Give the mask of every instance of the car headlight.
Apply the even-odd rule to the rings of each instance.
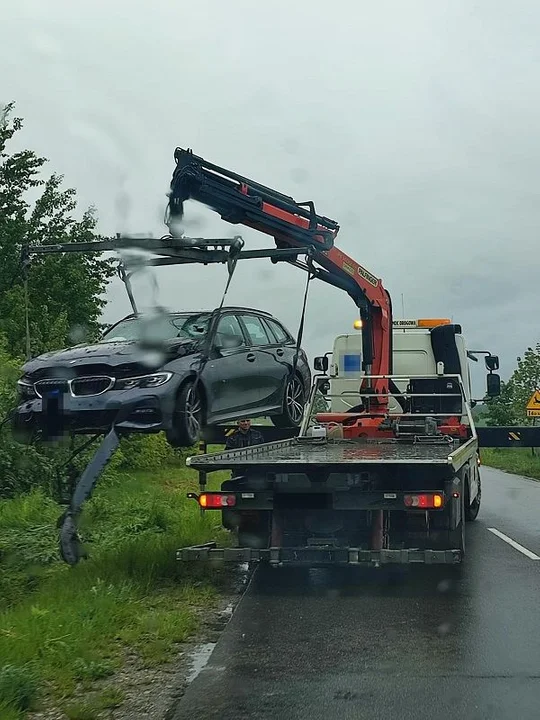
[[[17,386],[19,394],[24,397],[29,398],[33,397],[37,397],[34,387],[33,383],[23,376],[17,382]]]
[[[161,386],[170,380],[173,374],[169,372],[162,372],[148,375],[128,378],[121,378],[116,380],[114,388],[116,390],[123,390],[137,388],[153,388]]]

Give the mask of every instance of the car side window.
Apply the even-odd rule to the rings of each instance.
[[[264,326],[264,325],[260,318],[254,315],[243,315],[241,318],[250,338],[252,345],[257,346],[272,344],[274,342],[273,338],[270,338],[268,333]]]
[[[216,330],[215,344],[225,349],[230,349],[245,346],[245,340],[243,332],[237,317],[233,315],[226,315],[219,319]]]
[[[280,325],[275,321],[266,317],[265,319],[266,324],[269,325],[270,329],[275,337],[277,342],[282,344],[291,340],[288,335]]]

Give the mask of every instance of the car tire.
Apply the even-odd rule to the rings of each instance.
[[[199,440],[201,436],[201,428],[203,424],[204,413],[203,408],[203,402],[201,394],[197,389],[193,381],[189,381],[180,388],[177,396],[174,410],[172,428],[166,434],[169,444],[173,447],[190,447],[196,444]]]
[[[305,388],[301,378],[297,374],[288,378],[285,390],[283,404],[283,411],[280,415],[272,416],[271,419],[273,425],[279,428],[289,428],[298,427],[301,425],[306,398]]]

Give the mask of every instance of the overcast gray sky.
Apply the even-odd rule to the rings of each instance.
[[[200,0],[196,3],[111,0],[22,0],[2,7],[0,102],[17,101],[17,113],[26,119],[20,141],[50,159],[49,168],[65,175],[66,183],[77,188],[81,206],[96,205],[102,232],[166,232],[162,221],[175,146],[190,147],[204,157],[303,200],[314,199],[318,211],[341,222],[338,245],[383,280],[393,297],[396,316],[400,316],[403,293],[406,317],[449,316],[463,325],[470,345],[500,351],[503,376],[512,370],[516,355],[539,339],[540,123],[540,3],[536,0],[333,0],[274,0],[270,4],[243,0]],[[229,301],[271,310],[296,332],[304,281],[302,272],[262,261],[240,264]],[[311,355],[329,349],[334,335],[350,330],[356,311],[350,299],[336,289],[313,283],[304,344]],[[158,269],[162,303],[173,308],[214,306],[226,279],[223,268]],[[233,235],[236,229],[195,205],[188,214],[194,235]],[[121,287],[115,284],[109,292],[108,321],[130,311]],[[266,237],[242,230],[249,247],[268,244]]]

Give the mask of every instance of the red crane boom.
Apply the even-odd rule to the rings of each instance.
[[[278,192],[238,174],[208,162],[188,149],[176,148],[175,153],[176,166],[170,185],[168,225],[172,236],[178,237],[184,210],[184,201],[191,199],[202,203],[218,213],[223,220],[233,224],[241,224],[260,231],[273,237],[278,248],[298,248],[304,252],[308,250],[311,262],[321,266],[314,271],[318,278],[348,292],[359,309],[362,322],[363,344],[363,368],[367,375],[386,376],[392,374],[392,309],[390,296],[378,278],[334,245],[340,226],[335,220],[316,214],[314,202],[297,202],[291,197]],[[387,408],[389,381],[385,376],[365,381],[365,390],[370,391],[369,411],[384,414]]]

